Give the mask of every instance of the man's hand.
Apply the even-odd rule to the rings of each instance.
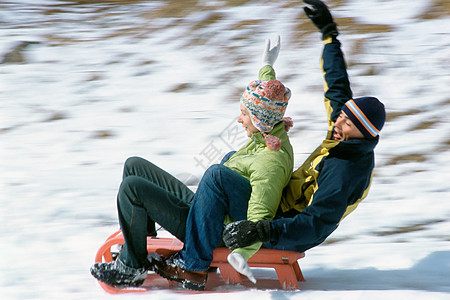
[[[304,0],[305,3],[311,5],[313,9],[311,9],[308,7],[303,7],[306,14],[311,20],[317,28],[321,31],[323,40],[330,36],[338,36],[337,26],[334,22],[331,13],[327,7],[322,1],[318,0]]]
[[[248,246],[253,244],[257,242],[268,242],[270,239],[270,222],[266,220],[262,220],[255,223],[251,221],[245,220],[234,222],[226,225],[223,233],[223,240],[226,246],[231,250]]]
[[[271,50],[270,47],[270,41],[268,38],[266,41],[265,47],[263,55],[263,65],[269,65],[273,67],[274,64],[277,58],[281,47],[280,44],[280,37],[279,35],[277,41],[275,45]]]

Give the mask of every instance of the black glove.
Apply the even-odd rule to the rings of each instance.
[[[255,223],[251,221],[245,220],[234,222],[226,225],[223,233],[223,240],[226,246],[231,250],[251,245],[257,242],[268,242],[270,239],[270,222],[266,220],[262,220]]]
[[[308,7],[304,7],[304,10],[307,16],[311,19],[315,26],[319,29],[322,34],[322,38],[323,40],[330,36],[337,36],[338,34],[337,26],[334,22],[331,13],[327,7],[322,1],[318,0],[304,0],[305,3],[312,6],[313,10]]]

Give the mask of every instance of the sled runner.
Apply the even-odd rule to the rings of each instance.
[[[213,261],[210,267],[217,267],[220,273],[214,272],[209,273],[205,292],[200,292],[190,291],[176,288],[177,283],[169,281],[152,272],[149,273],[143,285],[138,288],[123,288],[110,286],[99,281],[99,283],[104,290],[111,294],[146,292],[168,289],[175,292],[190,293],[221,292],[229,292],[230,288],[224,287],[229,284],[238,284],[249,287],[267,289],[283,289],[292,290],[299,289],[299,281],[305,280],[298,264],[298,260],[304,257],[304,253],[292,251],[285,251],[262,248],[247,262],[250,267],[275,269],[278,281],[271,279],[258,279],[256,285],[250,282],[245,276],[241,276],[227,261],[227,257],[230,252],[228,248],[222,247],[216,249],[213,254]],[[156,252],[165,256],[170,256],[182,249],[183,243],[175,238],[163,238],[147,237],[147,249],[148,253]],[[123,245],[124,239],[121,231],[119,230],[106,239],[105,243],[98,250],[95,258],[95,262],[109,262],[113,261],[113,253],[111,248],[117,245]]]

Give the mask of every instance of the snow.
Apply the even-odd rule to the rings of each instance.
[[[199,1],[196,7],[181,17],[163,10],[169,2],[137,1],[77,4],[73,2],[49,0],[9,0],[0,2],[0,58],[21,41],[39,41],[23,51],[27,64],[0,64],[0,221],[0,299],[110,299],[90,274],[89,268],[101,243],[118,228],[115,200],[124,161],[128,156],[141,155],[195,186],[206,166],[218,160],[220,155],[238,147],[246,137],[237,122],[239,96],[246,84],[256,78],[266,38],[281,36],[282,50],[275,66],[279,78],[292,90],[293,96],[286,115],[294,118],[294,127],[290,132],[297,167],[323,139],[325,131],[321,72],[318,65],[322,47],[319,36],[298,5],[285,1],[267,1],[249,2],[240,7],[226,5],[227,1]],[[231,288],[234,298],[289,299],[304,297],[316,299],[450,299],[450,174],[450,135],[450,74],[449,45],[450,11],[432,6],[434,1],[365,1],[363,9],[358,1],[349,0],[332,8],[336,19],[352,17],[362,24],[391,24],[392,31],[353,32],[345,25],[340,35],[355,96],[376,95],[387,107],[388,119],[376,151],[376,171],[370,194],[330,238],[328,242],[307,252],[300,264],[306,280],[296,292]],[[211,295],[182,295],[161,291],[150,294],[153,299],[209,299]],[[432,19],[419,17],[428,9],[441,10],[441,14]],[[150,295],[118,295],[116,299],[142,299]],[[214,22],[200,23],[213,13],[220,15]],[[230,294],[215,294],[214,299],[229,299]]]

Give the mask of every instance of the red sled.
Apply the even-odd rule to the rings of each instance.
[[[305,281],[297,260],[306,256],[302,252],[278,250],[262,248],[248,260],[249,267],[262,268],[270,268],[275,269],[278,280],[268,279],[258,279],[256,284],[251,283],[245,276],[241,276],[227,261],[227,257],[230,252],[229,248],[221,247],[215,250],[213,254],[213,261],[210,266],[219,269],[220,275],[216,272],[209,272],[206,287],[206,291],[202,292],[190,291],[176,288],[177,283],[169,281],[152,272],[149,273],[143,285],[137,288],[123,288],[110,286],[99,281],[100,286],[107,292],[111,294],[134,293],[147,292],[166,289],[174,292],[189,293],[222,292],[231,292],[230,287],[225,286],[232,284],[239,284],[246,287],[265,289],[275,289],[296,290],[300,289],[299,285],[299,281]],[[183,243],[179,240],[175,238],[163,238],[147,237],[147,253],[156,252],[167,257],[172,255],[183,248]],[[120,230],[110,236],[98,250],[95,258],[95,262],[109,262],[113,261],[113,257],[111,248],[124,243],[124,238]]]

